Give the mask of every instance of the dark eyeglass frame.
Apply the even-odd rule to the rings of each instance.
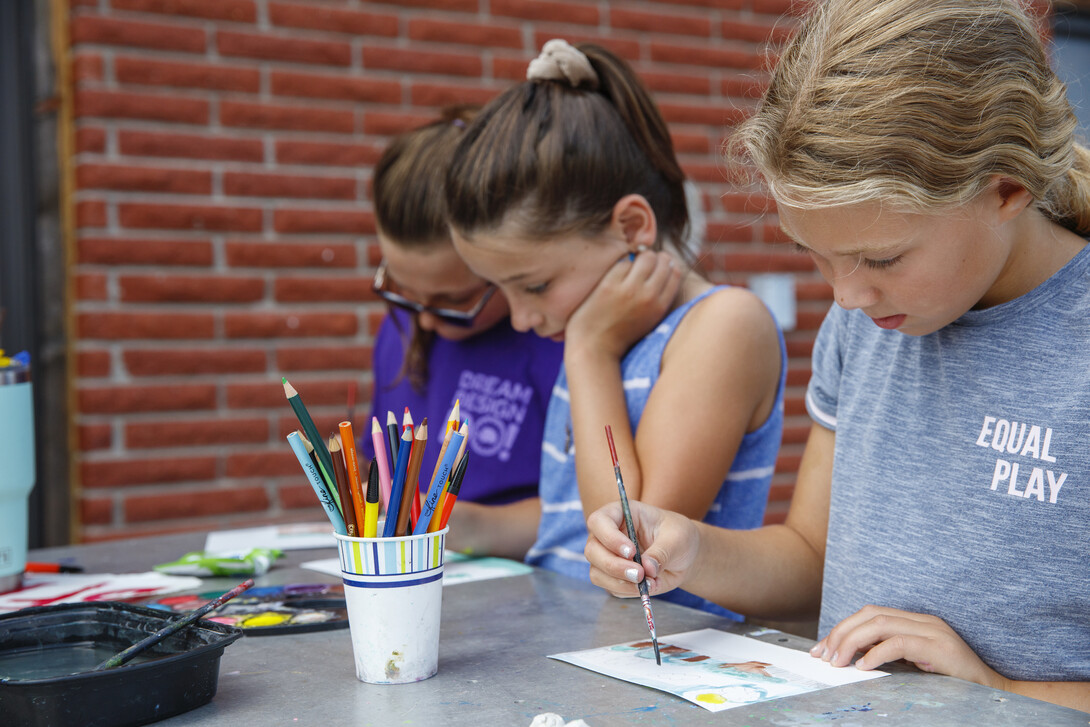
[[[454,326],[467,328],[472,326],[475,320],[497,289],[494,284],[489,283],[479,300],[467,311],[429,306],[409,299],[385,288],[387,263],[382,261],[375,274],[372,284],[372,291],[389,304],[417,314],[425,312],[438,318],[444,322]]]

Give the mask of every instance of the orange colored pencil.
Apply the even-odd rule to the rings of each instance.
[[[342,421],[339,426],[341,445],[348,477],[352,504],[359,530],[364,522],[365,512],[365,492],[359,466],[357,450],[351,421]]]
[[[445,503],[450,489],[453,482],[454,468],[452,468],[451,474],[444,486],[444,490],[441,494],[438,504],[429,523],[429,531],[433,532],[442,528],[441,521],[445,507]],[[454,460],[456,464],[464,458],[469,438],[469,427],[468,420],[465,420],[458,431],[463,437],[461,444]],[[439,459],[442,460],[442,452]]]
[[[404,487],[395,532],[395,536],[401,537],[409,533],[410,512],[414,502],[419,509],[419,498],[417,494],[419,489],[419,473],[424,451],[427,441],[427,419],[426,416],[415,430],[407,467]]]

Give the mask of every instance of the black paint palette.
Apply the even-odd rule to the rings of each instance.
[[[343,585],[317,584],[290,584],[274,586],[255,587],[227,603],[204,620],[241,628],[247,636],[253,636],[311,632],[347,628],[349,624]],[[167,596],[145,604],[150,607],[181,613],[193,611],[220,595],[216,590],[205,593]]]

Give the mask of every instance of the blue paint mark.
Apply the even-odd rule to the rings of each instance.
[[[864,712],[868,712],[873,710],[869,702],[863,705],[852,705],[844,707],[831,711],[820,714],[819,717],[830,720],[836,720],[841,719],[847,716],[851,713]]]

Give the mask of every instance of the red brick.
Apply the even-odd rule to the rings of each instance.
[[[255,3],[251,0],[111,0],[111,6],[115,9],[142,11],[238,22],[254,22],[257,17]]]
[[[410,94],[411,100],[414,105],[423,106],[442,107],[455,104],[468,103],[484,105],[500,93],[502,89],[491,89],[474,86],[459,86],[449,83],[435,83],[415,82],[412,87]]]
[[[202,53],[206,50],[206,36],[204,30],[196,27],[118,19],[85,15],[74,17],[70,26],[70,42],[73,47],[84,43],[129,46],[153,49],[159,51],[176,51]]]
[[[675,132],[671,134],[671,140],[676,153],[679,154],[694,154],[707,155],[711,148],[711,143],[709,138],[706,134],[694,133]]]
[[[658,4],[679,5],[688,5],[700,7],[737,10],[742,9],[749,0],[656,0]]]
[[[217,32],[216,43],[218,52],[224,56],[252,58],[282,62],[294,62],[326,65],[349,66],[351,62],[351,47],[349,43],[340,41],[329,41],[307,40],[296,35],[277,35],[224,31]]]
[[[682,45],[651,42],[650,47],[651,60],[661,63],[673,63],[718,68],[735,68],[752,69],[760,67],[760,58],[756,52],[739,47],[731,47],[724,43],[713,45],[686,44]]]
[[[805,12],[810,3],[806,0],[751,0],[753,12],[777,15],[782,15],[790,13],[800,15]]]
[[[401,82],[370,78],[282,71],[273,71],[271,77],[271,90],[274,95],[308,98],[340,99],[361,102],[396,104],[401,101]]]
[[[316,267],[323,268],[354,268],[358,262],[354,245],[347,243],[287,243],[266,241],[252,242],[228,241],[225,246],[225,253],[227,264],[233,267],[286,268]]]
[[[782,17],[750,20],[744,20],[733,18],[723,19],[719,30],[723,38],[734,40],[742,40],[757,43],[784,43],[793,36],[797,28],[795,24]]]
[[[729,75],[723,78],[720,83],[720,93],[724,96],[730,96],[754,100],[760,99],[766,90],[768,79],[766,73],[751,72],[743,75]]]
[[[278,277],[274,284],[274,299],[280,302],[362,302],[375,300],[376,296],[371,289],[372,278],[368,277],[334,278],[326,277]]]
[[[100,81],[104,79],[103,62],[102,55],[95,53],[79,53],[74,56],[71,67],[72,71],[72,80],[77,84],[82,81]]]
[[[380,329],[381,324],[385,317],[385,311],[379,309],[369,310],[366,316],[368,334],[375,337]]]
[[[286,402],[282,381],[278,380],[259,383],[233,384],[227,385],[227,400],[229,408],[238,409],[261,408],[281,409]],[[355,382],[347,379],[331,380],[324,378],[320,380],[310,381],[297,388],[309,406],[320,405],[347,405],[347,392]]]
[[[275,209],[273,223],[275,231],[282,233],[329,233],[374,234],[375,230],[374,216],[371,212],[354,210],[302,209]]]
[[[278,488],[278,498],[283,509],[309,509],[314,513],[315,517],[319,517],[318,513],[322,511],[312,488],[307,485],[292,485]]]
[[[677,34],[707,37],[711,35],[711,20],[701,15],[686,15],[646,12],[612,6],[609,11],[609,23],[613,28],[639,31],[656,34]]]
[[[828,302],[833,300],[833,291],[831,286],[823,280],[817,281],[796,281],[796,296],[799,301],[806,300]]]
[[[319,407],[310,404],[307,398],[308,408],[318,431],[331,433],[338,431],[339,423],[345,419],[346,413],[343,402],[338,406],[333,408],[336,410],[332,413],[323,412]],[[289,413],[280,417],[277,423],[276,438],[283,441],[292,431],[300,430],[300,424],[297,418]],[[306,398],[305,393],[300,394]]]
[[[276,353],[276,370],[285,372],[296,371],[369,370],[372,362],[372,351],[369,347],[353,346],[340,346],[336,347],[311,347],[279,348]]]
[[[77,129],[75,136],[75,151],[78,153],[103,153],[106,148],[106,133],[104,129],[95,127],[85,127]]]
[[[152,421],[130,422],[125,425],[125,444],[129,449],[231,444],[229,443],[255,443],[268,441],[269,424],[267,420],[263,418],[219,419]]]
[[[340,133],[353,133],[355,126],[355,117],[352,111],[332,109],[317,109],[310,106],[282,106],[232,101],[223,101],[220,106],[220,120],[225,126],[253,128],[335,132]]]
[[[426,73],[459,76],[480,77],[483,71],[483,63],[479,55],[431,52],[414,49],[401,49],[386,47],[364,47],[362,51],[362,65],[367,70],[389,70],[413,73]]]
[[[751,224],[739,222],[728,223],[714,222],[708,222],[705,235],[705,242],[710,243],[735,242],[754,242],[754,232]]]
[[[492,76],[497,79],[502,79],[510,81],[514,83],[519,83],[525,80],[528,60],[521,55],[516,57],[506,57],[499,55],[494,55],[492,62]]]
[[[76,184],[79,189],[107,189],[129,191],[156,192],[183,194],[211,194],[212,190],[211,172],[190,170],[157,168],[107,164],[81,164],[76,169]]]
[[[412,18],[408,24],[408,36],[410,40],[469,45],[475,48],[502,48],[522,49],[523,45],[521,30],[515,26],[505,26],[492,23],[477,23],[457,22],[424,18]],[[367,56],[365,47],[365,66]]]
[[[107,223],[107,210],[105,202],[97,200],[85,200],[76,203],[76,224],[77,228],[100,227],[105,227]]]
[[[370,166],[377,162],[382,152],[382,146],[369,144],[356,143],[314,142],[287,140],[276,140],[276,161],[281,164],[298,164],[328,166]]]
[[[809,271],[813,269],[813,263],[807,258],[789,253],[780,254],[770,253],[727,253],[724,258],[724,266],[726,270],[734,272],[792,272]]]
[[[265,490],[259,487],[242,488],[233,487],[229,489],[216,489],[159,495],[137,496],[126,498],[123,506],[126,522],[144,522],[258,511],[266,510],[270,504]]]
[[[712,83],[708,76],[695,71],[682,73],[645,71],[640,69],[639,77],[652,92],[658,92],[676,94],[680,93],[706,96],[711,93]]]
[[[123,264],[210,266],[213,261],[213,252],[211,242],[206,241],[133,239],[101,238],[83,238],[77,241],[78,259],[79,263],[116,265]]]
[[[720,127],[737,124],[747,116],[746,110],[728,106],[722,106],[709,102],[702,104],[659,103],[659,110],[665,120],[671,124],[700,124]]]
[[[111,358],[109,352],[103,351],[80,351],[75,354],[76,358],[76,372],[78,377],[106,377],[110,375],[111,371]]]
[[[802,340],[793,340],[788,337],[785,342],[788,356],[794,358],[809,358],[812,353],[814,343],[812,339]]]
[[[723,178],[722,165],[714,159],[708,162],[707,157],[703,157],[698,161],[682,160],[682,166],[683,170],[688,178],[696,182],[719,183],[724,182]]]
[[[145,376],[262,373],[266,370],[267,354],[262,350],[233,347],[226,349],[195,349],[189,346],[184,349],[127,350],[123,353],[122,359],[127,372],[134,376]]]
[[[596,5],[567,2],[557,2],[549,0],[491,0],[490,7],[492,15],[513,17],[534,21],[557,22],[588,25],[597,25],[602,21]]]
[[[225,475],[232,478],[297,476],[301,478],[304,476],[298,460],[286,443],[283,448],[273,451],[261,451],[245,453],[232,454],[227,457]],[[281,405],[284,398],[281,391]],[[312,500],[314,496],[312,489],[311,494]]]
[[[223,190],[226,195],[240,196],[334,199],[351,200],[356,198],[356,181],[354,177],[303,176],[280,174],[264,174],[237,172],[225,172],[223,183]]]
[[[116,414],[120,413],[174,411],[215,409],[216,405],[216,386],[212,384],[202,385],[182,385],[174,384],[169,386],[137,386],[133,385],[109,387],[79,388],[77,394],[80,412],[87,414]]]
[[[252,138],[233,138],[220,135],[208,136],[123,130],[119,134],[119,146],[122,154],[140,156],[152,156],[233,161],[260,162],[264,161],[264,147],[261,140]]]
[[[99,273],[80,273],[75,276],[75,292],[77,300],[108,300],[107,278],[106,275]]]
[[[337,336],[354,336],[358,331],[358,322],[356,316],[350,313],[227,313],[224,317],[224,328],[226,337],[234,339],[241,338],[312,337]]]
[[[792,241],[781,228],[778,223],[768,223],[761,226],[761,240],[767,243],[790,243]]]
[[[77,334],[85,339],[120,340],[151,339],[195,339],[210,338],[214,335],[213,314],[149,313],[117,312],[78,313],[77,320]]]
[[[477,12],[480,8],[480,0],[372,0],[372,4],[391,3],[395,8],[410,7],[425,8],[435,10],[446,11]]]
[[[260,71],[256,69],[237,68],[220,65],[183,63],[176,60],[168,61],[155,61],[145,57],[117,57],[114,61],[114,73],[117,80],[123,83],[257,93],[260,89]]]
[[[209,118],[209,104],[205,100],[157,95],[118,92],[81,90],[76,92],[75,103],[75,114],[77,118],[92,117],[123,118],[207,125]]]
[[[133,203],[123,203],[118,205],[120,226],[127,228],[209,230],[217,231],[261,231],[263,216],[262,210],[253,208]]]
[[[631,62],[639,60],[642,56],[641,45],[640,41],[611,37],[605,37],[592,32],[582,34],[575,32],[563,32],[563,38],[573,45],[587,42],[600,45],[612,51],[621,57]],[[536,30],[534,34],[534,49],[540,49],[549,40],[558,37],[556,31]],[[527,58],[524,62],[523,78],[525,78],[525,65],[529,62]]]
[[[811,371],[808,365],[801,368],[789,368],[787,373],[786,386],[805,387],[810,379]]]
[[[805,310],[798,310],[796,313],[796,330],[805,331],[817,331],[825,317],[827,311],[816,312]]]
[[[112,443],[112,428],[110,424],[90,424],[77,427],[78,445],[80,451],[88,451],[111,448]]]
[[[187,276],[157,274],[153,275],[123,275],[119,280],[122,302],[197,302],[220,303],[247,303],[262,300],[265,292],[265,282],[263,278],[234,276]]]
[[[347,33],[359,35],[378,35],[390,37],[396,37],[398,33],[398,18],[394,15],[388,15],[356,11],[312,3],[298,3],[270,2],[268,9],[269,21],[276,26],[322,30],[338,33]]]
[[[112,515],[113,505],[112,500],[105,498],[90,498],[82,497],[79,502],[80,510],[79,520],[81,524],[109,524],[112,520]]]
[[[763,214],[775,212],[775,202],[771,197],[763,193],[728,192],[719,196],[723,209],[728,212],[748,214]]]
[[[435,113],[397,113],[366,111],[363,118],[363,133],[370,135],[392,136],[414,128],[434,120]]]
[[[782,444],[805,444],[809,436],[810,430],[810,426],[797,426],[795,427],[785,426],[783,431]]]

